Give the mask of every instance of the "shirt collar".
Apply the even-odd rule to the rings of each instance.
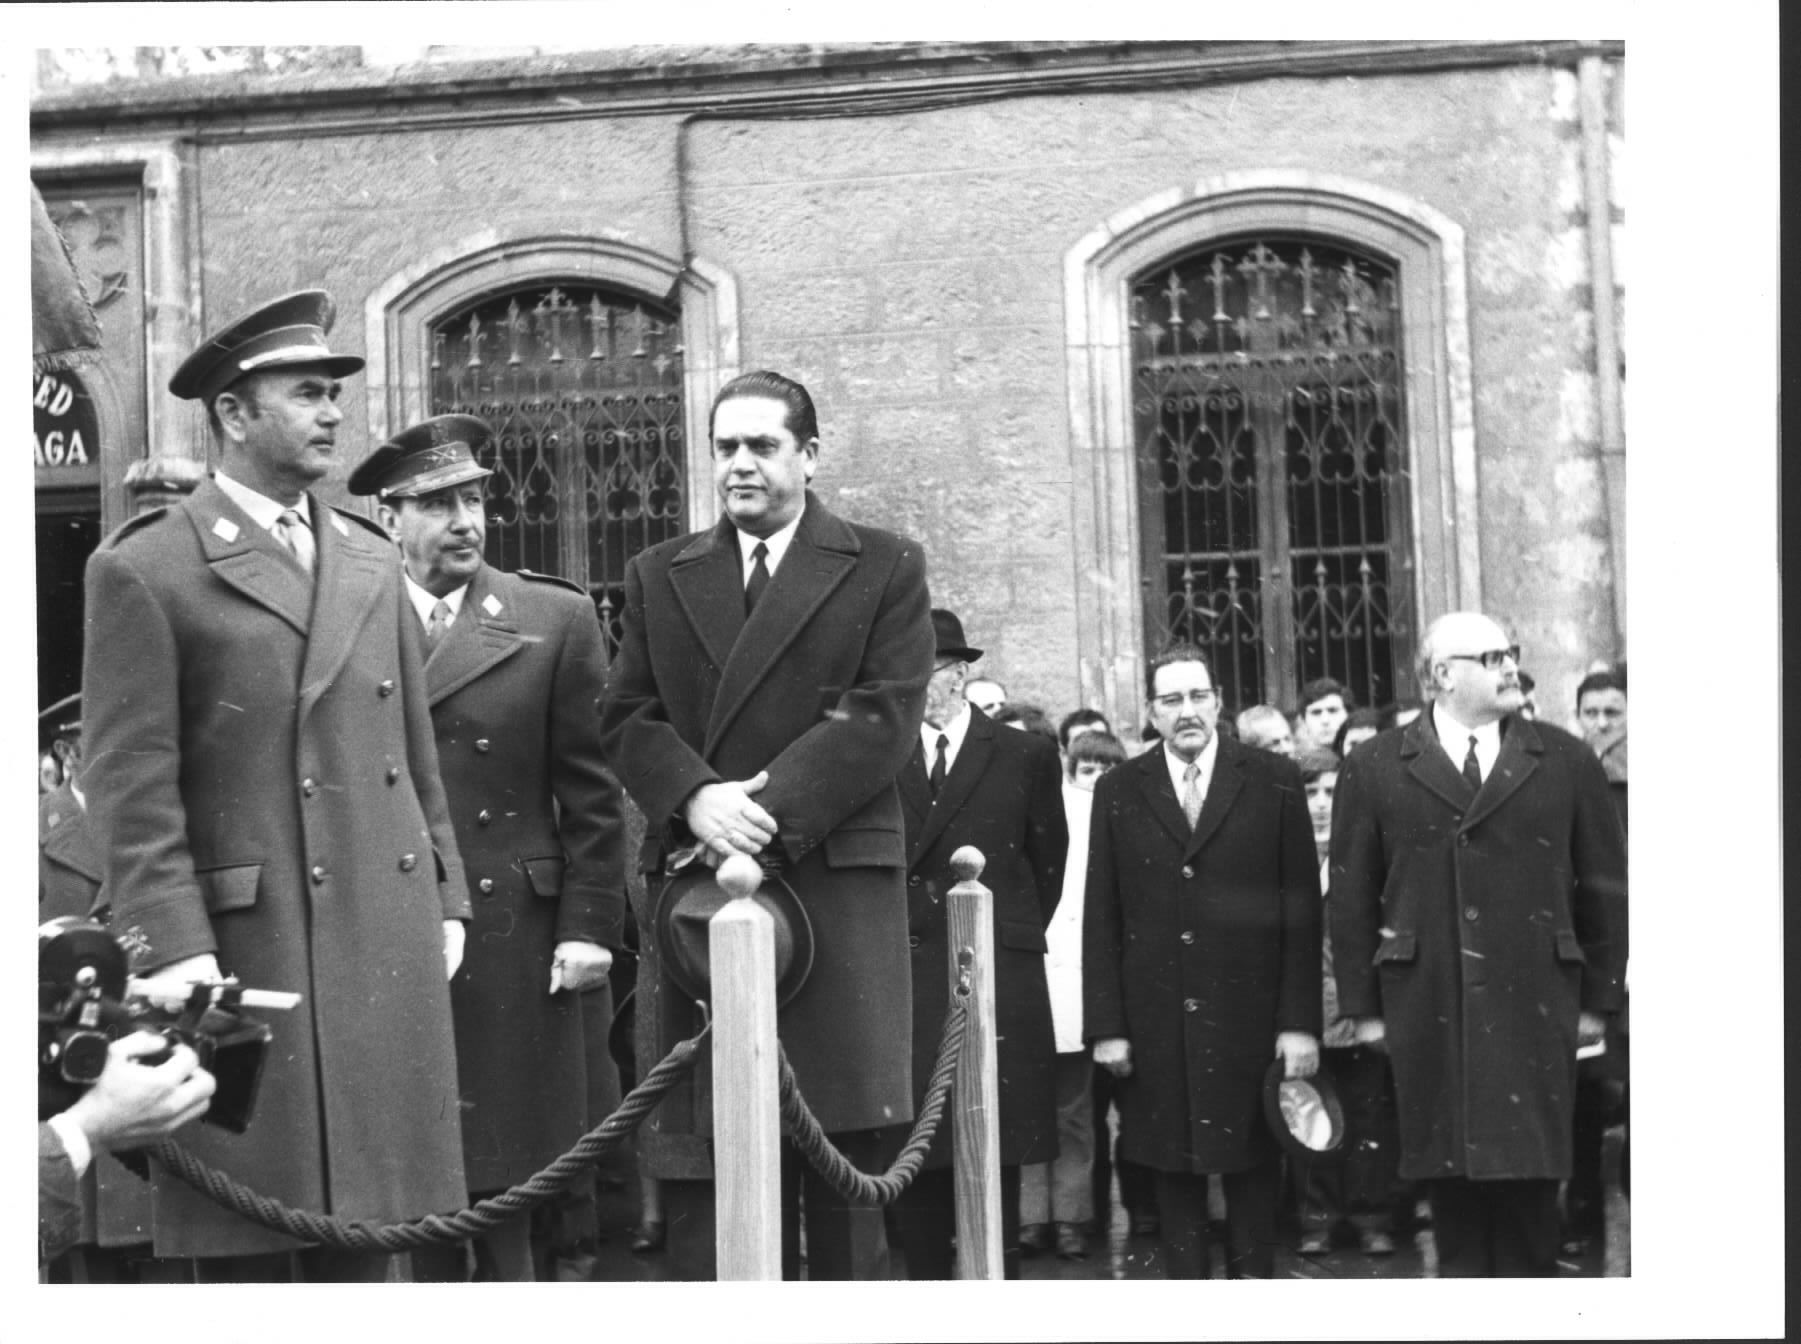
[[[221,470],[215,470],[214,477],[216,483],[257,525],[267,530],[273,530],[281,516],[290,507],[270,498],[233,479]],[[307,526],[312,527],[309,497],[303,492],[299,501],[292,509]]]
[[[1198,783],[1203,797],[1208,789],[1217,757],[1219,734],[1216,730],[1201,753],[1195,759],[1200,768]],[[1178,801],[1183,795],[1188,762],[1181,759],[1166,741],[1163,745],[1164,758]]]
[[[953,719],[941,727],[936,727],[922,720],[921,727],[921,739],[925,751],[928,771],[936,755],[938,737],[942,734],[949,740],[947,764],[957,755],[967,735],[972,716],[970,706],[965,702]]]
[[[1442,745],[1460,762],[1470,737],[1476,737],[1479,752],[1490,749],[1499,749],[1501,721],[1496,720],[1484,725],[1474,727],[1461,723],[1441,702],[1434,702],[1431,708],[1434,729]]]
[[[753,563],[752,554],[759,541],[767,547],[766,567],[772,579],[796,533],[799,523],[804,515],[804,500],[802,511],[788,524],[767,538],[759,538],[741,529],[735,529],[740,549],[742,565],[741,571],[747,583]]]
[[[402,570],[408,596],[423,623],[429,625],[431,613],[439,599],[412,579],[411,575]],[[460,613],[460,609],[471,585],[466,582],[441,599],[447,604],[453,623]]]

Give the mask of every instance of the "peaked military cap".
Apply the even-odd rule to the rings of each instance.
[[[393,498],[418,496],[493,474],[477,462],[474,454],[493,436],[488,424],[480,418],[464,414],[449,414],[434,417],[402,430],[380,446],[352,472],[347,485],[352,494]]]
[[[362,357],[332,353],[325,339],[335,320],[335,304],[324,290],[305,290],[274,299],[215,333],[186,359],[171,379],[168,387],[175,396],[207,404],[247,373],[294,365],[321,365],[334,378],[361,371],[366,363]]]

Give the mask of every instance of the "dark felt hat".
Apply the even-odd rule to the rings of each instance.
[[[665,975],[690,998],[709,1000],[709,922],[732,898],[720,885],[713,870],[696,863],[670,879],[659,896],[654,916],[654,937]],[[799,991],[811,970],[815,947],[809,918],[794,891],[781,876],[766,875],[761,885],[750,898],[770,913],[774,923],[777,1004],[786,1004]]]
[[[1307,1079],[1286,1079],[1284,1062],[1278,1057],[1266,1072],[1263,1091],[1264,1112],[1267,1123],[1284,1151],[1298,1158],[1318,1158],[1340,1150],[1344,1142],[1346,1125],[1343,1107],[1334,1085],[1322,1069]]]
[[[479,464],[475,456],[493,435],[486,421],[461,413],[436,416],[400,431],[379,447],[353,471],[348,481],[349,492],[358,495],[378,494],[383,498],[417,497],[493,474]]]
[[[932,609],[931,616],[935,637],[936,647],[935,656],[939,658],[956,658],[966,662],[975,662],[983,656],[983,650],[967,646],[960,619],[951,611],[943,609]]]
[[[173,395],[207,404],[247,373],[288,366],[320,365],[334,378],[361,371],[366,361],[360,356],[333,354],[325,339],[335,320],[335,304],[324,290],[307,290],[286,295],[265,304],[211,336],[182,363],[168,383]]]

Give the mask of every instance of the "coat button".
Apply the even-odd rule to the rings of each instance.
[[[1195,874],[1192,866],[1184,866],[1181,870],[1181,875],[1185,878],[1193,878]]]
[[[400,857],[399,864],[399,869],[403,872],[413,872],[417,865],[417,859],[414,854],[408,853]]]
[[[474,743],[474,748],[477,753],[485,754],[490,751],[490,741],[487,739],[477,739]]]
[[[494,889],[494,881],[490,878],[482,878],[478,883],[478,889],[483,895],[491,894]]]
[[[398,781],[400,774],[399,768],[390,766],[387,770],[385,775],[386,781],[390,786],[394,784]]]
[[[1468,847],[1470,842],[1468,834],[1464,834],[1458,836],[1458,843],[1459,847]]]
[[[1200,1005],[1198,1000],[1194,998],[1188,998],[1184,1000],[1184,1010],[1189,1013],[1197,1012]]]
[[[378,695],[385,698],[393,694],[396,688],[394,680],[383,680],[378,686]]]
[[[479,824],[485,826],[490,824],[493,818],[491,811],[487,809],[482,809],[477,816],[477,820]]]
[[[321,866],[314,866],[311,870],[311,879],[314,885],[321,885],[325,882],[327,875],[326,870]]]
[[[908,885],[911,887],[917,887],[922,885],[922,877],[916,874],[908,877]]]
[[[1180,935],[1181,942],[1186,945],[1192,945],[1195,940],[1195,936],[1192,930],[1184,930]]]
[[[1472,922],[1477,921],[1479,914],[1478,909],[1474,905],[1465,907],[1463,913],[1466,920]]]
[[[304,796],[308,798],[315,796],[317,789],[316,782],[310,778],[305,778],[301,783],[301,790]]]
[[[911,934],[908,938],[908,945],[910,949],[918,949],[921,945],[921,941],[919,937]]]

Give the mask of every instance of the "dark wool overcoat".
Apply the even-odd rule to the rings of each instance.
[[[1175,793],[1161,745],[1105,773],[1095,789],[1084,912],[1084,1035],[1089,1042],[1122,1036],[1130,1042],[1133,1072],[1119,1085],[1120,1143],[1123,1156],[1158,1170],[1191,1173],[1244,1171],[1263,1159],[1271,1145],[1262,1111],[1262,1086],[1280,1031],[1321,1032],[1321,901],[1317,860],[1299,771],[1292,761],[1221,736],[1208,792],[1192,834]]]
[[[456,620],[426,661],[426,677],[441,774],[471,892],[473,915],[462,965],[452,983],[466,1171],[471,1192],[503,1190],[538,1171],[573,1145],[588,1128],[584,1004],[573,992],[548,993],[555,944],[577,939],[620,948],[625,905],[621,793],[604,764],[597,711],[605,680],[605,652],[594,604],[581,589],[558,578],[501,572],[485,565],[470,582]],[[607,1021],[593,1023],[604,1042]]]
[[[1383,1017],[1399,1103],[1403,1178],[1564,1178],[1570,1175],[1579,1011],[1610,1012],[1620,1008],[1627,945],[1625,844],[1601,765],[1582,741],[1547,724],[1505,719],[1500,754],[1477,794],[1439,745],[1430,712],[1402,729],[1384,733],[1355,750],[1341,767],[1335,795],[1328,898],[1340,1008],[1345,1015]]]
[[[180,504],[128,522],[91,556],[87,569],[83,776],[118,933],[137,945],[140,970],[210,951],[247,986],[300,993],[298,1009],[270,1016],[275,1036],[250,1129],[242,1137],[202,1124],[183,1132],[189,1150],[265,1194],[301,1208],[381,1222],[458,1209],[465,1202],[451,1017],[443,954],[443,920],[469,917],[468,893],[438,775],[415,613],[406,605],[392,544],[372,523],[312,501],[318,564],[313,580],[210,479]],[[290,1249],[297,1243],[255,1227],[159,1172],[154,1237],[158,1255],[219,1255]]]
[[[1045,931],[1061,895],[1068,843],[1059,758],[1054,744],[1041,735],[999,726],[972,705],[967,734],[936,800],[931,795],[921,741],[899,777],[908,839],[909,940],[913,991],[913,1069],[916,1099],[923,1099],[937,1056],[950,999],[948,890],[957,883],[949,861],[956,849],[973,844],[986,859],[979,881],[992,892],[1000,1162],[1014,1164],[1050,1161],[1057,1153],[1054,1072],[1055,1044],[1045,972]],[[949,1110],[927,1156],[927,1167],[948,1166],[952,1155]]]
[[[770,774],[756,800],[777,820],[783,871],[809,914],[816,950],[810,977],[779,1013],[778,1029],[802,1092],[827,1132],[879,1128],[911,1119],[911,1002],[903,825],[895,778],[916,742],[934,650],[923,548],[910,539],[841,521],[810,493],[792,543],[748,620],[738,542],[730,520],[643,551],[627,566],[622,645],[612,667],[602,721],[609,763],[649,820],[640,862],[652,903],[663,885],[656,875],[670,849],[693,842],[681,818],[682,803],[701,784]],[[710,1177],[711,1072],[704,1067],[659,1106],[640,1133],[651,1175]],[[653,1058],[639,1061],[641,1073],[700,1025],[695,1003],[665,981],[647,935],[637,995]]]

